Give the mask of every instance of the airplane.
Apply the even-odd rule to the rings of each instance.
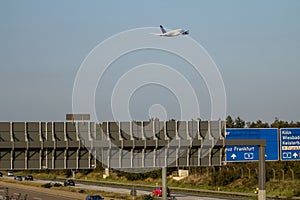
[[[178,29],[174,30],[166,31],[162,25],[160,25],[160,30],[161,28],[162,33],[152,33],[155,35],[170,37],[178,36],[179,35],[187,35],[189,34],[189,30]]]

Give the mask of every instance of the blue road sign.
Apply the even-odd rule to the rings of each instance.
[[[266,147],[265,151],[266,157],[265,156],[266,161],[279,161],[279,153],[278,146],[279,148],[278,132],[278,128],[227,128],[226,131],[226,140],[236,140],[259,139],[266,139]],[[259,150],[258,146],[226,146],[226,162],[238,162],[259,161]]]
[[[283,161],[291,161],[300,160],[300,128],[284,128],[280,129],[280,148],[281,152],[280,153],[282,162]]]

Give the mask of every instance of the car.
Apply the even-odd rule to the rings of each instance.
[[[66,179],[64,182],[64,186],[75,186],[75,182],[74,181],[70,179]]]
[[[3,173],[1,171],[0,173],[0,177],[3,177]]]
[[[8,171],[7,174],[7,176],[14,176],[14,172],[12,171]]]
[[[23,180],[22,176],[18,175],[14,177],[14,180],[21,181]]]
[[[152,192],[154,196],[156,196],[161,197],[162,195],[162,186],[157,186],[157,188],[156,186]],[[167,186],[167,197],[170,197],[171,193],[170,195],[170,190]]]
[[[86,200],[104,200],[104,198],[99,195],[88,195],[86,198]]]
[[[28,180],[33,181],[33,176],[31,175],[26,175],[25,178],[25,180]]]

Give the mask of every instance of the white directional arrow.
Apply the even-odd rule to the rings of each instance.
[[[235,154],[232,154],[231,157],[233,160],[237,157]]]
[[[295,158],[299,155],[296,153],[294,153],[293,156]]]

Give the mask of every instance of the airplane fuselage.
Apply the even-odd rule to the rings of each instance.
[[[188,35],[189,33],[189,31],[188,30],[178,29],[168,31],[167,32],[161,24],[160,27],[161,30],[163,32],[159,34],[160,33],[153,33],[153,34],[162,36],[171,37],[182,35]]]
[[[182,35],[185,31],[182,29],[175,29],[177,30],[172,30],[167,32],[161,35],[168,36],[175,36]]]

